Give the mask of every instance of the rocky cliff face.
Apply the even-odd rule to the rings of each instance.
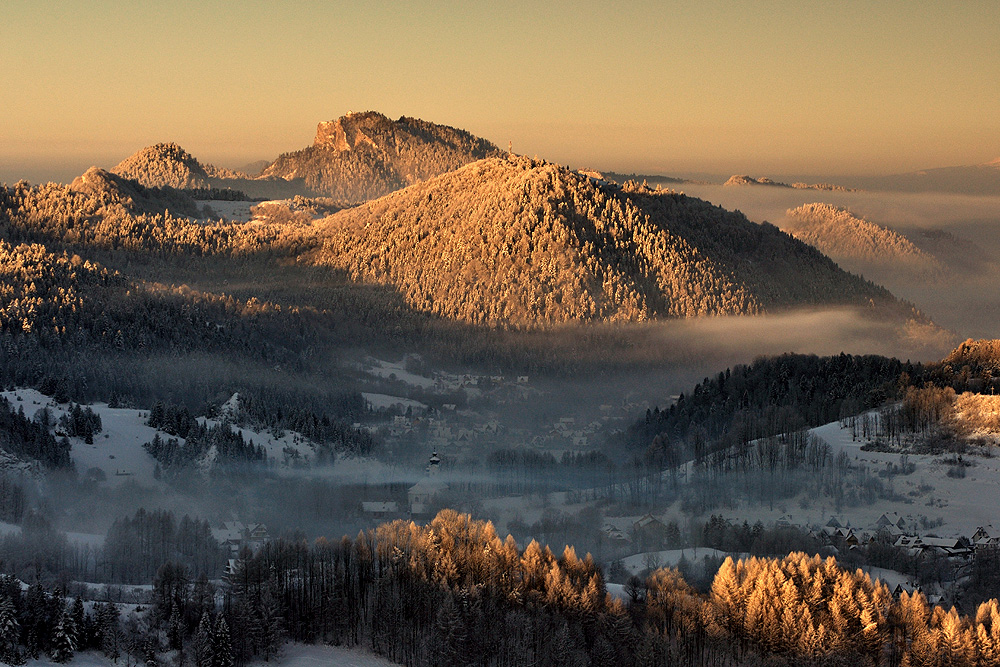
[[[312,195],[322,195],[345,201],[356,202],[379,197],[408,185],[425,180],[483,158],[499,154],[499,149],[492,143],[460,129],[407,117],[394,120],[374,111],[347,114],[339,119],[319,123],[313,145],[299,151],[282,155],[261,173],[261,178],[272,178],[298,182]]]
[[[392,122],[386,117],[375,112],[365,112],[363,113],[351,113],[336,120],[320,122],[318,126],[314,146],[332,148],[339,151],[345,151],[355,149],[360,143],[375,147],[375,142],[365,131],[375,125],[391,126]]]

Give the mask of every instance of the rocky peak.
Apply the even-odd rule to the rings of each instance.
[[[352,112],[336,120],[320,122],[318,125],[314,145],[319,146],[331,147],[339,151],[348,151],[356,148],[360,144],[374,145],[374,142],[366,131],[381,123],[392,124],[390,120],[385,116],[377,112],[370,111],[357,113]]]

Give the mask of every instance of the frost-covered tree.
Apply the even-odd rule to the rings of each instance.
[[[75,636],[75,628],[71,617],[67,611],[63,610],[55,627],[52,634],[52,641],[50,654],[54,662],[61,663],[69,662],[72,658],[76,649]]]
[[[21,630],[13,603],[9,595],[4,591],[0,590],[0,661],[8,661],[12,657],[17,645]]]
[[[234,662],[233,655],[233,648],[229,628],[224,616],[220,615],[213,631],[212,648],[212,663],[213,667],[233,667]]]
[[[192,651],[192,658],[196,667],[213,667],[215,663],[213,647],[213,633],[211,619],[208,611],[204,611],[196,631]]]

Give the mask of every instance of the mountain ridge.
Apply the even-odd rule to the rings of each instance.
[[[201,162],[176,143],[163,142],[142,148],[113,167],[111,172],[150,187],[171,187],[179,189],[233,189],[257,198],[289,198],[299,195],[309,197],[325,196],[344,201],[359,202],[378,197],[484,157],[499,155],[500,151],[494,144],[461,129],[404,116],[394,121],[379,112],[365,111],[318,123],[313,144],[300,150],[284,153],[273,161],[248,165],[259,173],[253,175]]]
[[[348,201],[361,201],[379,197],[406,186],[500,152],[495,145],[464,130],[404,116],[394,121],[379,112],[367,111],[345,115],[335,120],[319,122],[313,145],[298,151],[283,154],[261,172],[261,177],[276,177],[288,180],[301,178],[305,187],[318,194]]]

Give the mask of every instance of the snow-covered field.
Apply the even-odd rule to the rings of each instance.
[[[242,222],[248,222],[251,218],[250,208],[260,202],[252,201],[231,201],[213,200],[211,201],[199,202],[200,205],[207,205],[218,216],[227,221]]]
[[[79,473],[84,476],[92,467],[103,471],[107,484],[118,485],[130,479],[150,487],[159,484],[154,478],[156,462],[141,446],[152,439],[157,430],[145,425],[145,412],[133,409],[110,408],[105,404],[99,403],[89,406],[101,417],[103,430],[94,436],[94,444],[86,445],[81,438],[69,438],[72,445],[71,457]],[[44,407],[48,408],[53,419],[58,420],[69,408],[68,404],[58,405],[50,398],[33,389],[22,389],[0,393],[9,400],[14,408],[23,406],[25,415],[31,418]]]
[[[908,461],[916,465],[915,471],[907,476],[897,475],[894,479],[895,491],[907,500],[881,501],[869,507],[846,508],[842,513],[855,527],[866,528],[884,512],[896,512],[903,517],[924,515],[933,520],[940,518],[943,524],[928,531],[942,537],[970,536],[980,526],[993,525],[1000,528],[1000,459],[966,455],[963,460],[974,465],[966,469],[966,478],[949,477],[947,473],[951,467],[942,461],[942,456],[908,454]],[[853,465],[865,464],[874,472],[886,468],[887,463],[900,464],[901,454],[861,451],[862,441],[852,441],[851,431],[835,422],[816,428],[811,431],[831,445],[834,457],[841,451],[846,452]],[[930,486],[932,490],[920,491],[921,485]]]
[[[322,665],[335,665],[341,667],[394,667],[399,663],[394,663],[358,648],[349,648],[318,645],[289,644],[285,646],[277,663],[259,663],[263,664],[277,664],[283,667],[310,667]]]
[[[433,388],[435,383],[433,379],[412,373],[406,370],[403,362],[391,362],[369,358],[370,366],[363,366],[361,369],[369,374],[386,379],[395,379],[413,386],[425,388]]]
[[[141,445],[153,439],[158,430],[147,425],[148,411],[125,408],[110,408],[104,403],[96,403],[88,406],[101,417],[103,430],[94,436],[94,444],[88,445],[81,438],[71,437],[71,457],[79,474],[85,475],[94,468],[103,472],[105,484],[116,485],[132,480],[142,485],[156,487],[161,484],[154,477],[156,462]],[[278,437],[271,433],[232,426],[247,440],[264,447],[268,457],[280,465],[284,461],[286,449],[295,451],[303,461],[311,459],[314,453],[312,442],[295,432],[285,431]],[[42,408],[47,407],[53,420],[58,421],[69,409],[69,404],[57,404],[50,398],[33,389],[22,388],[17,390],[0,392],[15,408],[23,406],[26,417],[32,418]],[[69,537],[81,542],[94,542],[94,536],[81,534]],[[212,426],[221,422],[200,417],[198,422]],[[234,396],[223,408],[234,409],[238,397]],[[160,436],[165,439],[173,436],[160,432]]]

